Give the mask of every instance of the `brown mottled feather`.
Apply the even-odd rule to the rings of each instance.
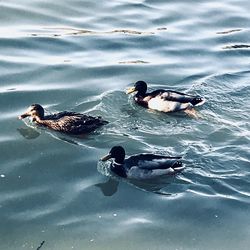
[[[78,134],[82,134],[87,133],[93,131],[99,127],[108,123],[108,122],[104,120],[100,117],[95,117],[73,112],[68,112],[64,111],[66,112],[62,112],[55,114],[46,116],[41,120],[36,120],[36,123],[40,125],[45,126],[57,131],[76,135]]]

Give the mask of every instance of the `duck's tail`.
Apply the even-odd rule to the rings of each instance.
[[[178,172],[183,170],[185,167],[181,161],[177,160],[172,167],[176,173],[178,170]]]
[[[196,96],[196,98],[195,96],[191,102],[192,105],[195,106],[200,106],[204,104],[206,100],[205,98],[198,96]]]
[[[98,116],[99,124],[100,125],[105,125],[109,123],[109,122],[105,120],[100,116]]]

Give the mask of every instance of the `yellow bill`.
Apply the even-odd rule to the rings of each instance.
[[[101,161],[106,161],[110,159],[111,159],[111,155],[109,154],[101,158]]]
[[[126,94],[130,94],[136,91],[135,87],[131,87],[126,90]]]

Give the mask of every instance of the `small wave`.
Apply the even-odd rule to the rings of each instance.
[[[34,37],[43,36],[51,36],[55,37],[66,36],[74,36],[95,35],[105,35],[116,34],[135,35],[153,35],[157,33],[158,32],[163,32],[167,30],[165,27],[157,28],[151,31],[132,30],[128,29],[116,29],[109,31],[97,31],[84,29],[80,29],[71,27],[45,27],[41,28],[37,28],[36,32],[27,33],[29,34],[29,35]]]
[[[250,45],[248,44],[237,44],[233,45],[228,45],[221,48],[223,49],[246,49],[250,48]]]
[[[133,61],[120,61],[119,64],[145,64],[149,63],[149,62],[141,60],[135,60]]]
[[[137,35],[152,35],[156,33],[153,31],[143,31],[124,29],[117,29],[109,31],[97,31],[81,29],[61,27],[46,27],[41,29],[45,31],[47,30],[49,32],[43,32],[38,30],[38,32],[34,33],[34,32],[29,35],[34,36],[52,36],[56,37],[65,36],[75,36],[94,35],[101,35],[118,34]]]
[[[228,34],[242,31],[242,29],[233,29],[224,31],[218,32],[215,33],[217,34]]]

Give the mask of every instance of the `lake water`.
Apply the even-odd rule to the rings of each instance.
[[[207,249],[249,249],[250,241],[250,84],[250,4],[249,0],[197,1],[132,0],[102,1],[74,1],[10,0],[0,2],[1,15],[0,40],[0,103],[1,107],[0,128],[0,250],[38,249],[48,250],[91,249],[123,250],[194,249],[200,250]],[[183,156],[186,168],[180,175],[150,182],[128,182],[111,177],[105,171],[105,166],[98,164],[98,159],[109,151],[111,147],[118,144],[125,147],[128,155],[144,152],[152,152]],[[110,124],[84,138],[75,138],[36,128],[16,118],[32,103],[40,103],[49,112],[69,110],[103,116]],[[193,119],[184,114],[164,114],[148,111],[134,104],[132,98],[125,94],[123,90],[139,79],[149,83],[150,89],[167,88],[204,96],[208,101],[197,110],[203,118]]]

